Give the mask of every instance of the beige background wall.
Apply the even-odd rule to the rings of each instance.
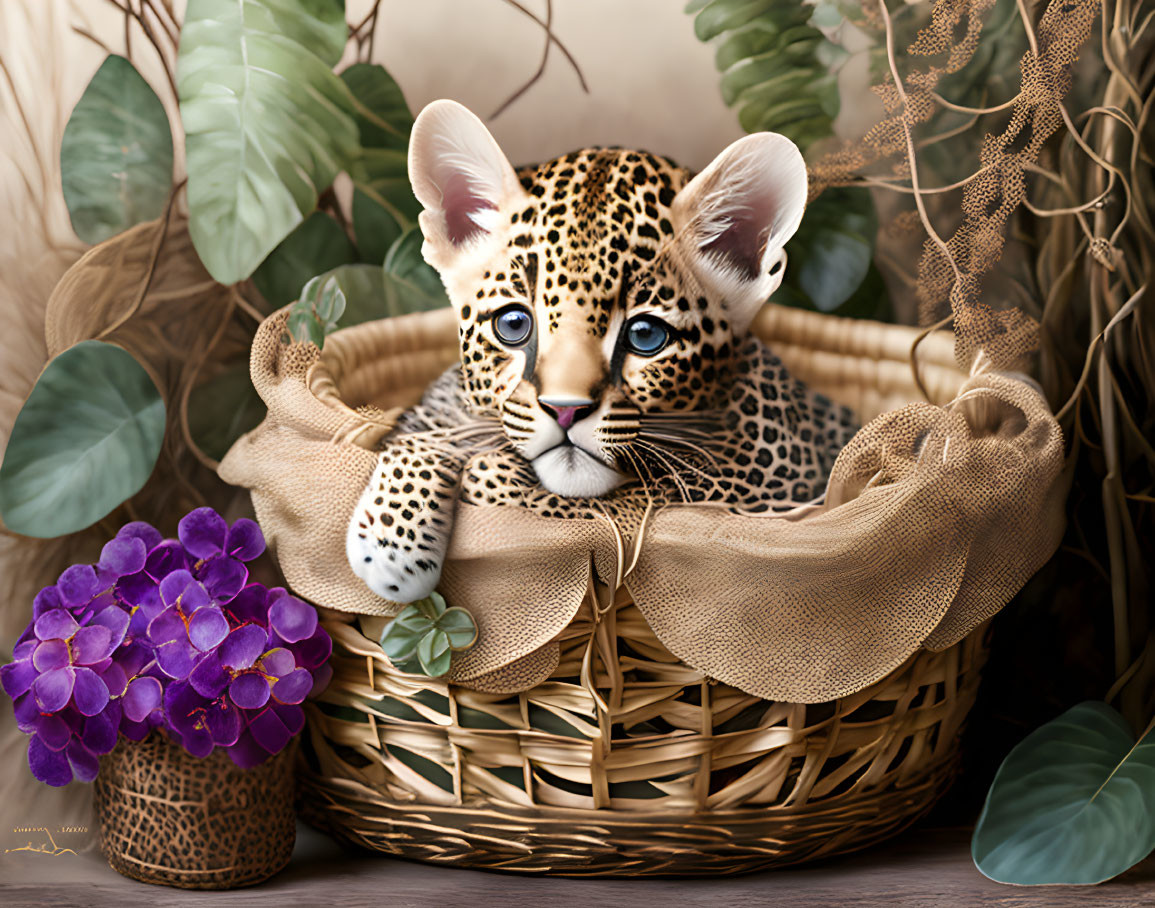
[[[667,155],[690,167],[701,168],[724,146],[742,134],[734,114],[722,103],[711,49],[695,38],[692,18],[683,13],[683,0],[554,0],[553,29],[583,69],[590,91],[583,94],[577,77],[555,44],[541,80],[489,126],[514,163],[545,159],[585,145],[608,144],[635,146]],[[456,98],[485,119],[536,71],[544,45],[544,30],[503,0],[425,0],[418,3],[384,2],[374,59],[385,64],[398,80],[414,110],[439,97]],[[523,4],[544,19],[546,0],[527,0]],[[356,21],[358,8],[371,8],[371,2],[349,3],[350,20]]]

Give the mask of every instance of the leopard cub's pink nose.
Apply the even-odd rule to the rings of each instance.
[[[593,402],[587,399],[578,400],[574,399],[563,400],[554,398],[539,398],[539,403],[543,409],[552,415],[563,430],[567,430],[579,419],[589,414],[594,409]]]

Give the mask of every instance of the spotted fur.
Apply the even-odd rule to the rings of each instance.
[[[459,106],[437,101],[418,118],[411,147],[410,172],[420,201],[426,257],[440,272],[459,317],[460,362],[444,374],[385,441],[378,467],[349,524],[348,550],[351,566],[379,595],[401,602],[426,596],[439,579],[457,505],[518,505],[558,519],[610,516],[630,533],[648,508],[674,503],[712,504],[756,512],[820,497],[834,457],[855,428],[848,411],[807,390],[747,328],[757,309],[782,279],[785,241],[797,226],[805,194],[805,172],[795,148],[780,137],[748,137],[730,148],[697,178],[668,160],[640,151],[599,148],[582,150],[515,175],[479,121]],[[666,343],[654,353],[637,353],[636,336],[652,341],[655,319]],[[508,325],[525,328],[526,313],[533,326],[523,341],[508,343]],[[506,322],[511,307],[523,315]]]

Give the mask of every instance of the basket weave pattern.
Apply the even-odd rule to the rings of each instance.
[[[344,558],[348,519],[397,416],[456,355],[454,314],[444,310],[356,326],[331,335],[324,350],[282,342],[285,311],[269,316],[254,342],[252,381],[270,409],[265,423],[236,443],[220,466],[223,479],[252,490],[254,506],[290,587],[322,608],[334,645],[334,682],[310,709],[302,810],[311,821],[347,842],[392,854],[450,864],[534,873],[641,876],[737,872],[856,850],[892,834],[926,812],[954,777],[958,734],[980,682],[986,623],[1054,550],[1062,533],[1062,435],[1038,392],[1010,375],[959,372],[948,335],[931,333],[918,348],[918,383],[909,362],[917,329],[857,322],[770,305],[752,327],[798,379],[855,411],[865,425],[840,455],[821,509],[769,518],[670,507],[656,512],[636,540],[591,521],[560,523],[517,508],[459,506],[441,584],[447,602],[471,609],[481,633],[442,680],[404,674],[391,665],[377,642],[398,605],[371,594]]]
[[[547,682],[519,695],[487,694],[393,669],[373,641],[383,620],[330,613],[327,624],[335,640],[335,680],[310,716],[311,769],[302,778],[305,817],[349,843],[406,857],[483,868],[571,875],[679,875],[752,870],[860,849],[897,831],[924,813],[952,781],[957,733],[974,699],[986,651],[982,628],[943,652],[920,651],[887,678],[856,695],[812,706],[765,701],[706,678],[670,656],[624,593],[601,615],[592,601],[562,640],[560,664]]]
[[[99,820],[101,849],[112,867],[121,874],[145,882],[189,889],[226,889],[256,884],[272,876],[288,863],[295,841],[293,761],[296,748],[291,746],[254,769],[240,769],[220,750],[201,760],[190,755],[166,737],[156,732],[140,743],[123,740],[113,752],[102,759],[95,785],[95,804]]]

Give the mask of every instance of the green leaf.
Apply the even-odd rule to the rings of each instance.
[[[414,225],[421,208],[413,194],[408,176],[407,151],[413,118],[399,86],[381,65],[360,63],[349,67],[340,74],[355,100],[362,152],[357,162],[349,168],[357,190],[354,200],[354,228],[364,261],[382,262],[390,246],[404,229]]]
[[[293,339],[302,342],[311,342],[323,349],[325,337],[337,328],[338,322],[345,310],[345,298],[336,277],[321,275],[310,280],[301,291],[300,300],[292,305],[287,321],[287,328]]]
[[[384,265],[386,314],[391,316],[438,308],[448,305],[448,300],[438,273],[424,261],[421,252],[423,237],[419,228],[411,228],[394,243],[386,257]]]
[[[189,427],[193,439],[203,452],[214,459],[220,460],[240,436],[256,427],[264,417],[267,409],[252,384],[247,363],[240,363],[194,388],[189,399]]]
[[[0,469],[0,515],[8,529],[24,535],[47,538],[68,534],[92,525],[142,488],[155,466],[164,435],[166,410],[160,393],[144,368],[124,349],[97,341],[86,341],[69,348],[48,363],[16,419]]]
[[[702,41],[708,41],[726,31],[746,23],[753,17],[765,14],[778,5],[777,0],[716,0],[704,6],[696,16],[694,26],[697,37]],[[693,12],[693,3],[686,12]]]
[[[337,0],[242,0],[189,0],[179,48],[178,85],[187,152],[189,231],[201,260],[215,279],[228,285],[248,277],[266,257],[316,206],[318,195],[358,154],[358,133],[350,90],[330,69],[344,45],[343,4]]]
[[[396,666],[407,661],[415,656],[418,644],[422,638],[429,631],[428,627],[417,630],[395,619],[387,625],[380,641],[382,649],[391,662]]]
[[[461,607],[450,607],[435,622],[436,628],[447,635],[451,649],[458,651],[465,650],[473,646],[477,639],[478,633],[476,624],[471,614],[465,609]]]
[[[422,207],[413,194],[408,172],[408,159],[406,150],[390,148],[365,148],[357,160],[350,165],[349,172],[357,188],[368,198],[386,211],[399,222],[408,226],[415,224]]]
[[[686,11],[695,15],[695,32],[702,41],[720,39],[714,63],[722,74],[721,87],[724,103],[737,109],[739,123],[748,132],[768,130],[782,133],[797,143],[803,151],[814,142],[831,135],[839,107],[838,87],[832,73],[847,59],[845,53],[825,37],[810,20],[816,8],[790,0],[715,0],[707,3],[691,2]],[[819,18],[824,22],[832,21],[832,14],[826,9]]]
[[[440,677],[448,672],[451,664],[452,653],[448,636],[444,631],[434,629],[423,637],[417,647],[417,655],[424,673],[431,677]]]
[[[361,144],[364,148],[392,148],[406,152],[410,133],[414,120],[400,88],[385,68],[379,64],[357,63],[344,70],[340,75],[355,99]]]
[[[424,618],[430,622],[432,627],[437,620],[446,610],[446,603],[444,599],[440,594],[433,592],[426,598],[413,603],[410,607],[419,612]]]
[[[415,631],[419,631],[423,634],[432,628],[435,618],[431,617],[423,612],[417,603],[405,606],[394,620]]]
[[[302,288],[310,279],[342,265],[356,261],[356,252],[341,226],[332,218],[321,212],[314,212],[290,233],[269,255],[252,276],[254,284],[268,302],[277,308],[298,299]]]
[[[972,839],[972,856],[980,872],[996,881],[1022,885],[1045,884],[1093,884],[1115,877],[1147,856],[1155,846],[1155,737],[1148,732],[1137,744],[1129,727],[1115,710],[1101,702],[1087,702],[1077,705],[1030,735],[1012,750],[996,774]]]
[[[345,327],[385,317],[384,273],[381,267],[367,264],[352,264],[338,267],[326,274],[336,279],[346,299],[346,311],[338,321],[338,327]]]
[[[385,258],[391,245],[405,232],[401,221],[386,209],[374,201],[359,189],[354,189],[352,205],[352,218],[355,237],[360,257],[363,261],[381,265]]]
[[[74,231],[81,240],[94,245],[140,222],[156,219],[163,213],[172,185],[173,148],[169,122],[162,102],[126,58],[110,54],[96,72],[70,116],[64,132],[60,151],[63,192]]]
[[[821,34],[813,29],[805,27],[798,27],[781,34],[778,42],[766,52],[739,61],[725,72],[721,81],[723,100],[728,106],[732,106],[744,90],[784,75],[795,73],[799,66],[805,66],[813,60],[815,49],[823,39]]]
[[[873,247],[877,224],[871,196],[866,189],[843,188],[826,191],[808,206],[798,231],[787,245],[788,264],[783,286],[773,297],[776,302],[796,305],[790,294],[800,294],[822,312],[832,312],[852,297],[863,282],[872,264]]]

